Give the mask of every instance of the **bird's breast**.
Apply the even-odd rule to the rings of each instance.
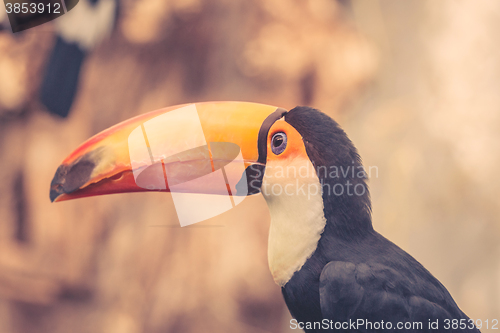
[[[283,286],[288,282],[295,272],[299,270],[315,251],[319,240],[326,224],[321,185],[312,164],[308,159],[300,158],[295,158],[290,160],[274,161],[267,165],[263,180],[262,193],[269,207],[271,218],[271,223],[269,235],[268,252],[269,267],[275,281],[278,285]]]

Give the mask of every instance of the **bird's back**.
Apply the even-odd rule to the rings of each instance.
[[[459,308],[444,286],[435,278],[416,260],[397,246],[374,231],[364,237],[354,240],[345,240],[332,236],[322,237],[314,254],[282,289],[285,300],[292,314],[298,322],[302,322],[306,332],[324,331],[330,329],[357,332],[383,331],[434,332],[438,331],[457,332],[480,332]]]

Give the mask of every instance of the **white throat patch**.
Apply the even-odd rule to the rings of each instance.
[[[300,270],[308,258],[310,258],[316,249],[319,240],[326,224],[321,185],[310,159],[296,158],[292,160],[274,161],[267,162],[261,190],[269,208],[271,217],[268,247],[268,257],[269,267],[275,281],[280,286],[284,286],[296,271]]]

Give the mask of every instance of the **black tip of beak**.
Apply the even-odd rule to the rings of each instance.
[[[75,163],[68,165],[63,164],[59,166],[51,183],[50,194],[50,199],[53,203],[60,195],[72,193],[77,190],[86,183],[87,183],[95,166],[93,162],[86,159],[81,159]]]
[[[62,194],[58,189],[53,189],[51,185],[50,194],[50,198],[51,202],[54,202],[57,198],[58,197]]]

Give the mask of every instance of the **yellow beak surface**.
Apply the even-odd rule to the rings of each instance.
[[[59,167],[51,183],[50,195],[51,201],[60,201],[89,196],[126,192],[155,191],[228,195],[236,195],[236,185],[242,177],[246,167],[257,162],[259,155],[257,143],[260,129],[265,119],[278,109],[277,107],[245,102],[207,102],[170,107],[141,115],[118,124],[90,138],[67,157]]]

